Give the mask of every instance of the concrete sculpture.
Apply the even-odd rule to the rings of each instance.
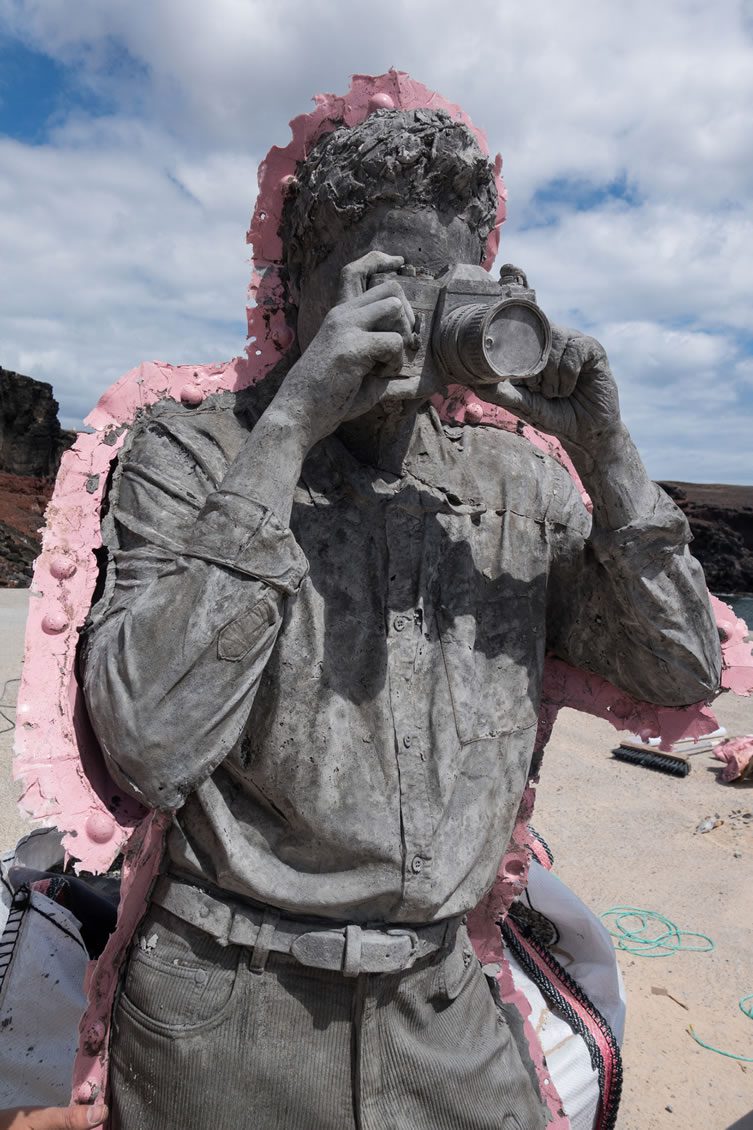
[[[142,366],[108,392],[89,420],[98,429],[65,457],[35,582],[43,595],[28,630],[26,689],[42,671],[54,671],[63,709],[40,709],[24,687],[19,700],[21,770],[27,805],[68,832],[68,850],[89,869],[106,867],[125,849],[120,924],[90,980],[74,1096],[83,1103],[100,1095],[110,1049],[115,1067],[114,1122],[125,1127],[237,1121],[240,1103],[253,1093],[261,1125],[351,1125],[354,1102],[364,1125],[567,1125],[522,1016],[500,1035],[500,1009],[515,992],[500,974],[502,1001],[495,1002],[469,949],[463,919],[483,962],[499,960],[499,921],[524,885],[530,847],[527,827],[542,749],[558,708],[565,703],[603,714],[617,725],[669,740],[715,727],[706,703],[721,685],[751,686],[742,626],[724,610],[725,660],[700,569],[687,552],[687,522],[649,479],[620,419],[617,394],[603,349],[593,339],[549,325],[520,270],[492,283],[479,266],[491,266],[504,216],[500,161],[490,165],[482,138],[457,108],[400,73],[357,77],[345,98],[320,98],[314,113],[292,122],[293,141],[260,167],[260,195],[250,233],[255,257],[249,355],[221,367]],[[247,1017],[256,1010],[235,1008],[264,982],[274,1038],[255,1028],[242,1095],[205,1108],[209,1083],[237,1080]],[[332,1046],[316,1037],[327,1016],[340,1053],[356,1033],[358,1086]],[[407,1081],[384,1063],[377,1079],[380,1040],[420,1066]],[[134,929],[146,913],[112,1031],[111,1007]],[[79,656],[86,699],[75,677],[78,630],[99,584]],[[421,1038],[399,1025],[410,1006],[420,1016]],[[314,1018],[308,1038],[294,999]],[[464,1116],[451,1096],[465,1081]],[[99,570],[89,553],[102,540]]]

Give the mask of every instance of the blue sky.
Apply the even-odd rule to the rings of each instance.
[[[505,0],[396,0],[389,6],[342,0],[279,0],[274,6],[255,0],[0,0],[0,365],[53,383],[65,423],[75,427],[111,381],[142,359],[192,362],[221,360],[243,351],[248,265],[244,235],[253,204],[257,163],[271,145],[288,141],[287,121],[319,90],[345,90],[350,72],[381,72],[394,64],[464,106],[504,157],[510,204],[499,260],[521,263],[551,318],[593,333],[605,344],[621,389],[623,413],[654,477],[753,483],[750,443],[753,402],[753,7],[750,0],[672,0],[606,4],[601,0],[540,0],[534,8]]]

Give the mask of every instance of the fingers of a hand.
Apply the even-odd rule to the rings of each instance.
[[[365,255],[341,269],[338,301],[346,301],[356,297],[364,292],[369,277],[376,273],[397,269],[404,264],[404,257],[389,255],[380,251],[370,251]]]
[[[505,408],[524,421],[535,426],[542,426],[544,418],[548,417],[548,403],[546,398],[541,394],[521,385],[514,385],[507,380],[490,388],[486,386],[480,386],[474,390],[479,397],[489,402]]]
[[[389,376],[395,376],[400,372],[404,360],[403,339],[401,334],[394,332],[374,332],[369,335],[369,349],[370,357],[374,364],[384,365],[384,375]]]
[[[583,345],[585,339],[581,337],[571,337],[566,342],[560,356],[556,371],[552,371],[551,379],[543,382],[541,391],[543,395],[549,398],[570,396],[575,388],[585,361],[586,354]]]
[[[81,1105],[53,1108],[42,1108],[26,1112],[20,1110],[15,1114],[15,1119],[9,1123],[9,1130],[87,1130],[104,1122],[108,1114],[107,1106],[103,1104],[93,1106]],[[0,1121],[0,1126],[5,1125]]]
[[[604,351],[596,340],[577,331],[556,327],[554,332],[550,360],[542,376],[540,391],[548,399],[569,397],[574,391],[582,372],[604,357]]]
[[[356,308],[376,302],[384,298],[393,297],[399,298],[403,304],[409,323],[412,328],[415,322],[415,314],[399,282],[393,279],[371,287],[363,294],[351,301],[350,305]]]
[[[402,342],[409,345],[413,336],[412,323],[409,319],[402,301],[397,296],[390,296],[358,308],[356,315],[358,325],[363,329],[391,331],[401,334]]]

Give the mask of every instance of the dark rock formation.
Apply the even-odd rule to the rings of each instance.
[[[46,477],[55,476],[62,452],[75,440],[75,433],[63,431],[58,420],[58,404],[53,398],[52,385],[0,368],[0,471],[23,476]]]
[[[739,486],[719,484],[700,484],[681,482],[661,482],[660,484],[682,509],[688,518],[694,538],[691,549],[703,566],[709,590],[719,593],[753,593],[753,486]]]
[[[40,551],[39,529],[44,522],[44,511],[52,491],[53,479],[8,474],[0,472],[0,587],[27,587],[31,581],[33,561]]]
[[[0,368],[0,587],[24,587],[30,584],[33,562],[40,549],[39,531],[62,453],[73,443],[76,433],[62,430],[57,417],[58,407],[49,384]]]

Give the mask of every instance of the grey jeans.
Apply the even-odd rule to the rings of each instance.
[[[421,962],[403,973],[363,974],[349,980],[341,974],[300,965],[291,957],[271,953],[261,974],[249,969],[249,949],[223,945],[155,905],[139,931],[144,945],[134,945],[115,1012],[111,1050],[111,1126],[116,1130],[447,1130],[539,1130],[548,1122],[522,1035],[497,1001],[472,951],[465,928],[459,931],[452,951]]]

